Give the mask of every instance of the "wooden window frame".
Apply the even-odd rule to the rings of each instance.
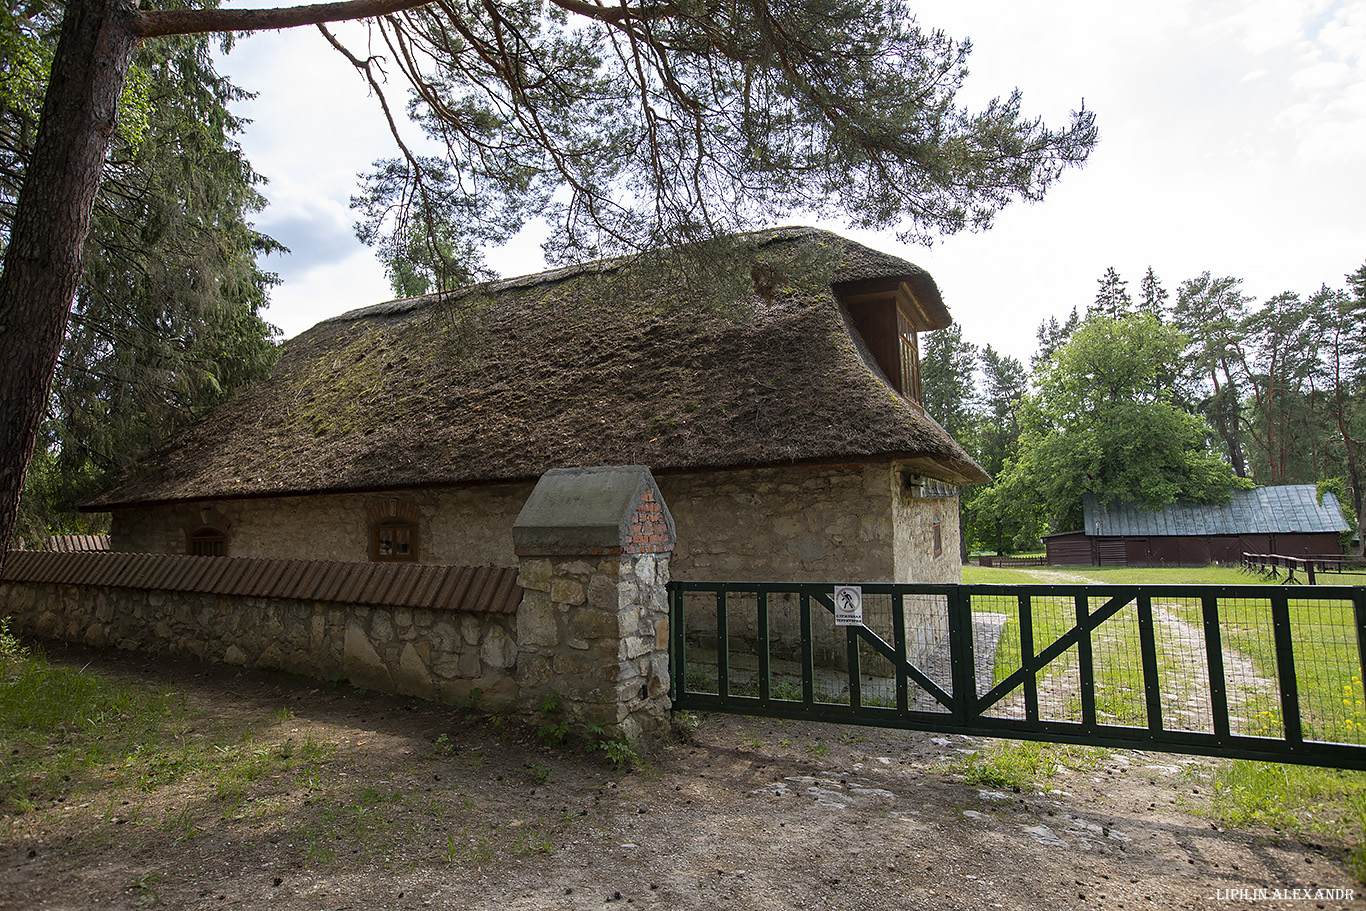
[[[937,559],[943,556],[943,537],[942,532],[943,522],[941,513],[936,509],[931,516],[932,544],[932,549],[933,557]]]
[[[193,530],[187,537],[187,554],[197,556],[209,556],[222,557],[227,556],[228,537],[226,531],[216,526],[206,525]]]
[[[419,531],[418,524],[403,518],[389,516],[371,524],[369,531],[369,555],[371,562],[419,562]],[[408,549],[406,553],[394,551],[387,553],[382,552],[381,543],[382,533],[386,531],[407,531],[407,543]]]
[[[898,306],[896,313],[899,358],[900,364],[899,391],[905,396],[918,404],[922,403],[921,373],[917,331]]]

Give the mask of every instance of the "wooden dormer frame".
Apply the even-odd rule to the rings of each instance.
[[[838,295],[865,345],[888,380],[906,399],[918,405],[922,403],[918,333],[944,327],[951,323],[941,305],[936,313],[932,308],[924,306],[912,287],[905,281],[878,280],[853,283],[837,289]]]

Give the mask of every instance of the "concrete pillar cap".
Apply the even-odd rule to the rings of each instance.
[[[674,522],[648,466],[602,466],[550,470],[540,478],[513,525],[513,541],[518,556],[671,553],[676,539]]]

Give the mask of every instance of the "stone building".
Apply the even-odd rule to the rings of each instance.
[[[957,582],[960,577],[956,485],[988,480],[980,468],[920,406],[918,334],[951,323],[933,279],[918,266],[822,231],[781,229],[735,238],[712,271],[682,258],[612,260],[481,285],[455,293],[389,302],[326,320],[289,342],[273,376],[170,439],[83,508],[111,512],[113,551],[321,560],[514,566],[512,525],[538,478],[549,469],[601,465],[645,465],[651,469],[677,526],[670,575],[690,580]]]

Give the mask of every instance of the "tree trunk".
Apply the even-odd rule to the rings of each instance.
[[[34,150],[19,197],[0,279],[0,335],[5,351],[0,363],[0,569],[12,537],[26,470],[44,412],[72,301],[81,275],[82,251],[105,158],[116,125],[117,107],[137,39],[134,9],[124,0],[71,0],[67,5]]]

